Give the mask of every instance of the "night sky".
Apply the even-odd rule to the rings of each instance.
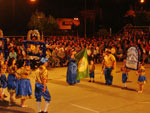
[[[28,31],[27,24],[33,12],[37,9],[43,12],[47,15],[51,15],[55,17],[55,18],[68,17],[72,18],[75,17],[80,17],[80,11],[85,9],[84,8],[84,1],[86,0],[40,0],[35,4],[33,4],[29,3],[29,0],[0,0],[0,28],[4,31],[4,35],[26,35],[27,31]],[[87,0],[87,9],[91,9],[100,8],[102,9],[102,20],[98,20],[98,24],[97,22],[96,27],[97,29],[102,23],[102,25],[108,27],[106,28],[112,27],[116,31],[123,27],[125,23],[124,22],[124,16],[125,12],[130,8],[128,7],[133,6],[133,8],[137,8],[140,7],[139,0]],[[145,5],[144,7],[148,9],[150,7],[150,3],[148,2],[145,4],[149,3],[149,5]]]

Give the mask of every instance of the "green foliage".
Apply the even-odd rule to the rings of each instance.
[[[58,29],[58,25],[54,17],[50,15],[51,16],[46,17],[44,13],[42,12],[37,11],[33,14],[32,15],[28,24],[28,27],[31,29],[36,29],[40,30],[40,31],[45,33],[49,33],[53,32],[53,31]]]
[[[59,26],[58,26],[57,22],[53,16],[49,15],[49,17],[47,19],[47,25],[46,23],[47,27],[47,30],[52,31],[52,32],[58,29]]]

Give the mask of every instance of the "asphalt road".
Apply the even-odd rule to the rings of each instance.
[[[123,87],[122,80],[121,82],[122,77],[121,73],[117,73],[114,77],[113,85],[111,86],[106,86],[104,83],[104,76],[100,75],[101,69],[101,64],[97,64],[99,65],[96,65],[95,76],[95,83],[89,82],[88,83],[89,78],[83,79],[79,82],[81,83],[71,86],[66,83],[66,74],[67,68],[57,68],[49,70],[49,75],[48,88],[50,92],[52,99],[49,106],[48,111],[50,113],[150,113],[150,64],[145,64],[146,72],[147,82],[144,87],[144,92],[141,94],[137,93],[138,87],[137,81],[138,77],[136,76],[135,71],[131,71],[129,72],[129,76],[127,84],[128,89],[122,89]],[[31,81],[33,89],[33,98],[26,101],[26,104],[29,106],[26,108],[21,108],[19,105],[20,101],[18,98],[16,101],[17,105],[9,106],[8,103],[9,99],[9,95],[7,91],[6,90],[6,95],[8,96],[5,100],[5,102],[0,102],[0,113],[36,113],[37,111],[37,107],[36,102],[34,96],[34,83],[35,85],[34,76],[34,72],[33,72]],[[123,63],[117,63],[117,71],[119,71],[122,64]],[[42,106],[44,105],[44,101],[43,99]]]

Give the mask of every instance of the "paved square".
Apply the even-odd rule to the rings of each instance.
[[[122,81],[122,74],[120,73],[116,73],[114,77],[113,85],[112,86],[108,86],[104,85],[104,77],[102,74],[100,77],[101,68],[101,64],[97,64],[96,66],[95,75],[95,83],[89,82],[88,83],[89,78],[83,79],[81,80],[79,84],[74,84],[76,85],[71,86],[66,83],[66,73],[67,69],[66,67],[62,68],[54,68],[50,70],[49,71],[49,75],[48,88],[51,94],[52,98],[52,100],[49,106],[48,111],[50,113],[150,113],[150,64],[146,64],[145,66],[146,70],[147,84],[145,84],[144,91],[142,94],[137,94],[138,86],[137,82],[138,76],[136,76],[135,71],[130,71],[127,85],[128,89],[127,90],[123,89],[122,90],[123,85],[121,79]],[[31,82],[32,82],[33,92],[33,98],[26,101],[26,103],[30,106],[27,108],[22,108],[18,106],[2,106],[0,104],[0,113],[3,111],[3,113],[32,113],[37,112],[37,107],[36,102],[34,96],[34,83],[35,85],[34,77],[34,73],[33,71]],[[122,66],[122,63],[117,63],[117,71],[119,71],[121,66]],[[8,92],[6,92],[8,96],[5,100],[8,100],[9,96]],[[18,105],[20,101],[21,100],[16,99]],[[42,104],[43,106],[44,104],[44,100]],[[3,105],[2,102],[0,102]]]

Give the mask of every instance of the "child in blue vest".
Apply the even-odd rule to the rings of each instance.
[[[142,93],[144,89],[144,84],[146,84],[145,70],[144,66],[142,66],[144,65],[140,63],[139,65],[139,69],[137,73],[136,74],[138,75],[138,79],[139,89],[138,93]]]
[[[127,88],[126,81],[127,83],[129,68],[128,70],[125,66],[126,62],[126,60],[123,61],[123,66],[121,67],[122,77],[122,82],[124,85],[125,90]]]
[[[93,60],[91,60],[89,64],[90,79],[89,81],[90,83],[92,78],[93,78],[93,82],[95,82],[94,78],[95,74],[94,72],[95,68],[95,66]]]
[[[46,68],[48,63],[47,64],[48,60],[47,58],[42,58],[40,61],[41,66],[37,69],[36,74],[36,78],[35,82],[36,80],[35,89],[35,96],[38,108],[38,112],[41,113],[47,113],[48,106],[50,101],[51,101],[51,97],[49,92],[47,88],[48,76],[48,72]],[[45,110],[41,111],[41,99],[42,95],[45,100],[45,104],[44,109]]]

